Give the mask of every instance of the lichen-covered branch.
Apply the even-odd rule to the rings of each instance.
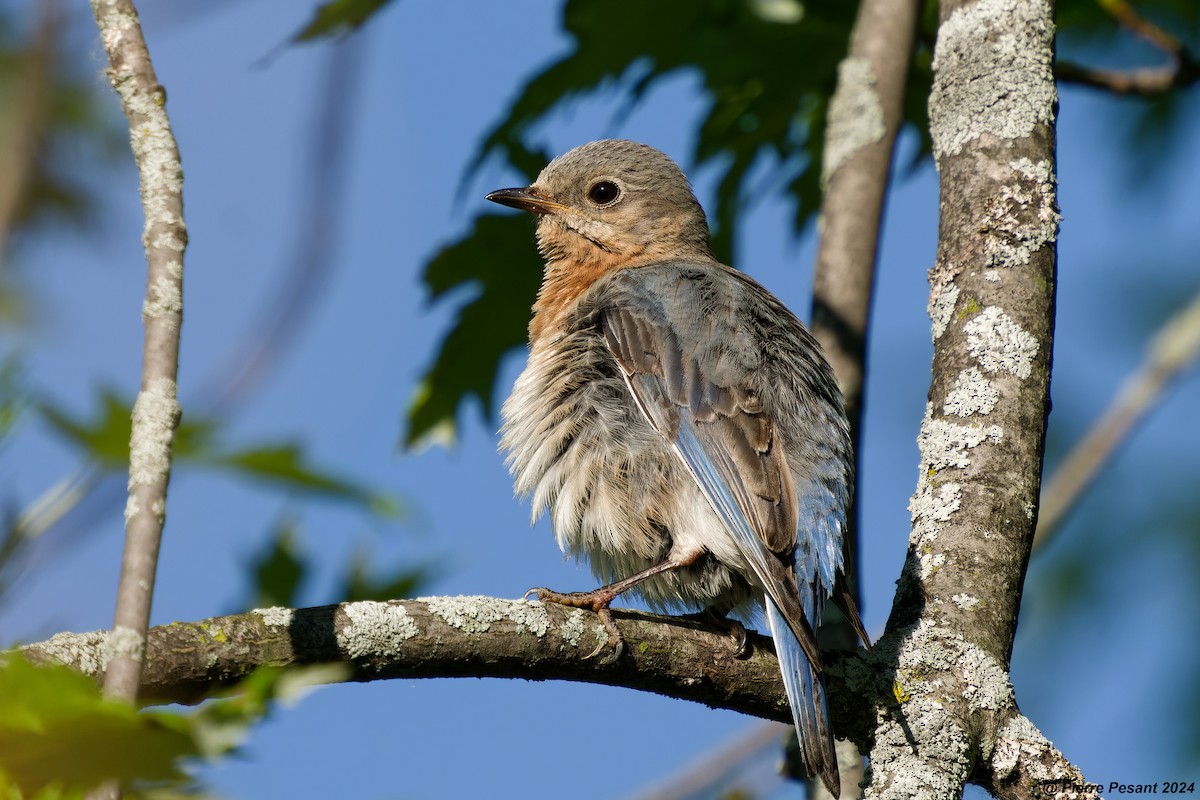
[[[750,633],[747,652],[740,656],[729,632],[690,619],[617,611],[615,617],[628,646],[615,663],[588,657],[608,634],[595,613],[552,604],[482,597],[432,597],[384,602],[367,601],[304,609],[270,608],[196,622],[179,622],[149,630],[142,702],[196,703],[245,677],[259,667],[334,663],[346,665],[344,679],[352,682],[427,677],[482,677],[572,680],[638,689],[783,722],[791,718],[770,639]],[[1005,787],[1064,776],[1063,758],[1012,706],[1012,690],[1003,667],[961,640],[928,628],[886,639],[870,653],[830,653],[826,666],[832,720],[838,734],[864,747],[884,720],[903,720],[921,737],[926,718],[914,713],[909,689],[918,690],[915,672],[902,684],[895,679],[897,665],[912,652],[921,652],[943,681],[943,694],[963,693],[991,733],[992,754],[975,772],[984,785]],[[80,634],[64,633],[22,649],[31,662],[63,662],[101,682],[110,653],[107,630]],[[888,740],[886,747],[910,750],[909,740]]]
[[[844,398],[856,460],[855,476],[862,474],[858,462],[868,326],[882,214],[896,136],[902,122],[905,87],[912,52],[918,4],[915,0],[863,0],[859,7],[846,58],[840,63],[837,87],[831,99],[823,152],[821,226],[814,276],[812,331],[834,369]],[[857,796],[856,787],[862,778],[863,760],[852,743],[837,743],[843,789]],[[846,571],[851,583],[845,587],[857,603],[858,526],[856,509],[852,507],[844,540]],[[839,616],[822,633],[841,647],[854,647],[857,637],[847,621]],[[830,796],[821,781],[810,781],[809,790],[818,799]]]
[[[616,620],[626,640],[625,655],[613,664],[589,656],[608,635],[595,613],[552,604],[481,597],[434,597],[384,602],[367,601],[303,609],[270,608],[230,616],[156,627],[149,632],[141,700],[145,702],[195,703],[263,666],[332,663],[347,664],[351,681],[433,677],[492,677],[575,680],[647,690],[780,721],[791,719],[770,639],[751,634],[748,654],[739,658],[735,640],[726,632],[689,619],[616,611]],[[101,680],[109,658],[108,631],[79,634],[64,633],[23,649],[33,661],[57,660]],[[865,734],[867,728],[845,716],[842,720]],[[850,698],[843,697],[842,709],[851,706]]]
[[[130,124],[131,144],[138,171],[145,222],[143,241],[147,259],[147,293],[142,311],[145,328],[141,387],[133,410],[125,542],[112,636],[107,639],[111,660],[105,682],[106,693],[133,701],[137,696],[154,585],[171,465],[171,446],[180,412],[175,395],[182,310],[183,254],[187,239],[183,216],[181,162],[165,108],[165,91],[157,80],[132,0],[92,0],[92,6],[109,64],[108,75]]]
[[[881,650],[893,653],[896,709],[879,720],[871,752],[869,797],[959,798],[964,782],[1007,787],[1014,774],[1039,780],[1079,778],[1079,773],[1060,757],[1040,760],[1042,772],[990,761],[1004,737],[1033,740],[1006,727],[1018,714],[1007,676],[1022,589],[1036,521],[1049,395],[1059,213],[1056,206],[1054,141],[1053,6],[1050,0],[950,0],[942,3],[929,108],[934,154],[941,181],[938,259],[930,273],[934,352],[929,402],[919,438],[921,454],[908,553]]]

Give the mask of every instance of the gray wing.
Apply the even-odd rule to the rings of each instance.
[[[799,520],[797,497],[776,421],[767,412],[760,394],[763,378],[747,368],[748,358],[738,358],[758,346],[745,330],[730,329],[730,321],[738,319],[734,308],[723,308],[721,295],[674,296],[669,292],[652,302],[642,296],[623,303],[619,296],[598,310],[600,327],[607,346],[620,366],[633,397],[651,425],[663,435],[726,526],[770,598],[779,609],[817,672],[822,662],[810,621],[802,604],[794,566]],[[682,315],[665,313],[662,303],[675,301],[698,307]]]

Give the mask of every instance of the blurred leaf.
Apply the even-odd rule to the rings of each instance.
[[[299,590],[308,572],[308,563],[302,558],[297,533],[297,523],[288,520],[280,523],[267,545],[251,565],[255,583],[255,598],[249,606],[258,608],[280,606],[290,607],[296,605]]]
[[[333,499],[351,502],[378,516],[397,519],[403,514],[400,501],[396,496],[374,490],[365,485],[321,469],[307,462],[299,445],[289,443],[231,451],[180,452],[181,460],[242,473],[247,476],[273,484],[283,489],[296,491],[303,496],[322,495]]]
[[[43,224],[62,222],[79,223],[87,221],[96,207],[95,197],[77,181],[79,164],[90,159],[92,163],[115,160],[120,154],[128,158],[127,139],[104,111],[87,54],[62,44],[61,23],[45,16],[32,24],[0,24],[0,137],[0,144],[25,159],[18,171],[5,170],[20,185],[9,188],[19,192],[11,218],[0,220],[0,228],[16,234]],[[15,31],[21,31],[22,40],[14,40]]]
[[[319,6],[308,24],[294,36],[294,41],[298,42],[331,37],[348,33],[360,27],[373,15],[393,0],[332,0]]]
[[[534,245],[532,226],[527,216],[478,216],[470,232],[464,238],[439,252],[426,266],[423,279],[430,292],[431,303],[446,295],[450,290],[469,285],[477,294],[460,309],[457,320],[444,340],[434,363],[423,379],[408,410],[408,425],[404,444],[409,447],[428,441],[440,426],[452,426],[456,410],[464,398],[475,397],[489,418],[493,411],[492,395],[501,356],[525,342],[525,331],[541,275],[541,264]]]
[[[128,464],[129,445],[131,433],[131,413],[132,405],[122,400],[112,390],[104,389],[99,395],[100,408],[90,421],[73,417],[64,409],[45,399],[38,402],[37,407],[43,418],[62,436],[83,450],[86,456],[97,461],[110,468],[119,468]]]
[[[188,719],[193,729],[201,752],[208,758],[223,756],[239,748],[253,726],[267,717],[276,703],[293,704],[315,687],[322,685],[347,680],[350,670],[344,663],[281,667],[266,666],[258,668],[219,698],[202,705]]]
[[[259,446],[240,449],[223,449],[216,443],[218,424],[211,420],[194,420],[185,415],[177,429],[173,457],[176,465],[198,465],[242,474],[309,497],[319,495],[359,505],[370,514],[393,519],[399,518],[403,513],[400,501],[395,495],[375,490],[361,483],[337,475],[308,462],[300,446],[292,443]],[[100,392],[100,409],[90,420],[74,417],[64,409],[45,399],[38,401],[37,406],[44,419],[62,436],[83,450],[86,456],[111,469],[124,469],[128,463],[128,451],[131,432],[131,404],[124,401],[114,392],[106,389]]]
[[[32,665],[17,653],[8,653],[0,666],[0,797],[61,798],[82,796],[83,790],[114,777],[131,786],[125,796],[150,798],[197,797],[194,783],[182,766],[189,758],[216,758],[239,748],[252,726],[268,716],[276,703],[293,703],[316,686],[347,679],[346,665],[321,665],[281,668],[265,666],[188,715],[140,711],[129,705],[103,697],[93,680],[62,665]]]
[[[218,423],[211,420],[193,420],[185,415],[175,433],[174,465],[199,465],[246,476],[307,497],[325,497],[357,505],[373,516],[395,519],[403,517],[403,505],[397,495],[383,492],[308,462],[300,446],[295,444],[260,445],[238,450],[225,449],[217,444]],[[36,403],[37,410],[56,432],[106,469],[123,469],[127,468],[130,443],[132,405],[108,389],[100,391],[100,410],[89,419],[73,416],[65,409],[44,398]]]
[[[0,774],[27,795],[54,787],[76,789],[92,786],[106,779],[180,780],[185,777],[178,764],[181,758],[198,755],[200,751],[184,719],[174,715],[139,711],[126,704],[103,698],[97,686],[88,678],[63,666],[36,667],[11,652],[0,666]]]
[[[132,426],[131,419],[132,405],[110,389],[102,389],[99,394],[100,410],[89,420],[74,417],[67,411],[47,399],[40,399],[35,405],[45,420],[62,436],[83,450],[86,456],[112,469],[124,469],[127,465]],[[191,420],[184,416],[177,429],[173,451],[177,459],[200,458],[213,448],[212,441],[217,429],[216,423],[208,420]]]
[[[22,382],[22,366],[16,355],[10,355],[0,363],[0,443],[11,432],[29,402],[29,396]]]
[[[313,562],[299,534],[299,525],[293,520],[284,520],[277,526],[269,541],[254,558],[250,565],[253,583],[249,599],[240,603],[236,610],[277,606],[294,607],[300,604],[300,591],[314,570]],[[349,563],[337,571],[339,585],[325,602],[349,602],[365,600],[387,600],[412,596],[433,577],[433,570],[425,566],[401,566],[382,571],[374,553],[359,549],[352,557]]]
[[[432,570],[424,566],[399,568],[395,572],[381,576],[373,575],[373,561],[367,554],[359,553],[353,559],[347,573],[344,585],[338,598],[338,602],[352,602],[366,600],[382,601],[401,598],[411,598],[433,578]]]

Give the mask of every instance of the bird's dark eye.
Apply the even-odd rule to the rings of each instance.
[[[607,205],[615,201],[619,198],[621,191],[619,187],[613,182],[608,180],[601,180],[594,184],[588,191],[588,198],[598,205]]]

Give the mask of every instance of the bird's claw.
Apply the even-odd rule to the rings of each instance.
[[[686,618],[709,624],[722,629],[732,639],[734,646],[734,656],[739,659],[745,657],[750,652],[749,639],[749,634],[746,628],[740,621],[726,616],[719,611],[707,607],[703,611],[682,615]]]
[[[734,653],[735,657],[739,659],[745,657],[749,652],[749,635],[747,629],[740,621],[729,619],[729,632],[734,641],[735,648]]]
[[[597,614],[608,634],[607,639],[599,643],[591,653],[584,657],[585,661],[595,658],[605,650],[606,646],[612,649],[610,653],[597,663],[606,666],[616,662],[624,653],[625,647],[622,635],[616,624],[609,606],[614,598],[609,593],[601,591],[585,592],[559,593],[543,587],[531,589],[525,594],[525,599],[534,594],[540,602],[550,602],[570,607],[588,609]]]
[[[607,639],[599,643],[593,652],[584,658],[585,662],[595,657],[605,650],[606,644],[611,652],[597,663],[607,666],[619,660],[624,653],[625,645],[623,637],[616,625],[613,616],[609,607],[605,606],[595,610],[608,634]]]

